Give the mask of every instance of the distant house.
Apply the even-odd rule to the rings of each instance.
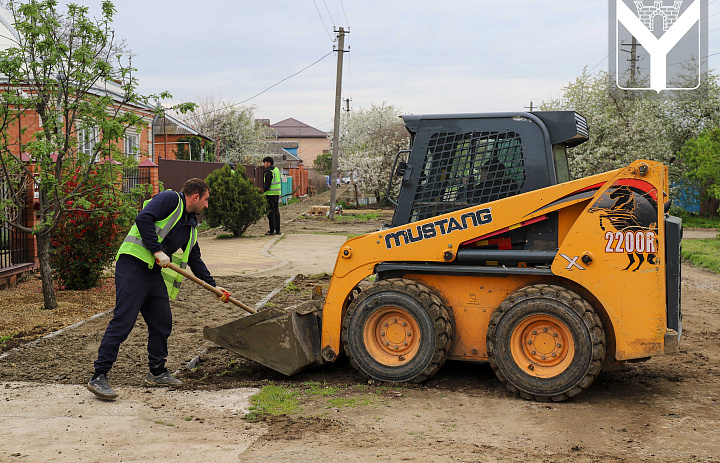
[[[327,133],[312,127],[291,117],[280,122],[269,125],[277,134],[277,142],[297,142],[297,153],[292,153],[302,160],[305,166],[312,168],[315,159],[321,154],[330,150],[330,141]]]
[[[216,156],[213,151],[214,145],[214,140],[208,136],[198,131],[176,119],[168,115],[157,117],[153,125],[154,140],[156,159],[178,159],[178,154],[182,153],[183,159],[201,161],[214,161]],[[194,142],[190,141],[193,139],[197,140]]]

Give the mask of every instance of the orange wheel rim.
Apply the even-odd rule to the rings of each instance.
[[[547,315],[534,315],[523,320],[514,330],[511,337],[511,353],[516,363],[526,374],[537,377],[546,378],[554,377],[565,371],[572,362],[574,355],[574,342],[572,334],[566,325],[557,318]]]
[[[378,310],[369,317],[363,329],[363,337],[365,346],[369,353],[375,360],[384,365],[391,366],[403,365],[413,359],[417,353],[421,342],[419,325],[414,317],[407,310],[389,305]]]

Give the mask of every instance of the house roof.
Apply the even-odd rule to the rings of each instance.
[[[278,138],[327,138],[328,133],[319,130],[312,127],[293,118],[289,118],[269,126],[278,133]]]
[[[15,21],[11,13],[6,9],[0,6],[0,51],[17,45],[17,40],[19,40],[19,35],[12,25]]]
[[[210,141],[214,141],[213,139],[176,119],[171,116],[167,115],[167,120],[165,121],[164,116],[159,116],[154,123],[154,130],[155,136],[162,136],[166,133],[169,135],[181,135],[198,136]]]
[[[16,46],[17,48],[20,38],[19,34],[13,25],[16,21],[11,12],[0,6],[0,52]],[[98,81],[95,85],[88,89],[88,93],[101,96],[108,96],[118,102],[123,100],[124,91],[120,85],[112,81]],[[123,106],[131,106],[150,111],[154,109],[153,107],[143,103],[127,103]],[[7,80],[7,76],[0,74],[0,81]]]

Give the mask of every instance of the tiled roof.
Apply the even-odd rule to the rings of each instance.
[[[293,118],[289,118],[269,126],[278,133],[278,138],[327,138],[328,133],[318,130]]]

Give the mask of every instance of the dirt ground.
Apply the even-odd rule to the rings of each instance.
[[[216,326],[239,317],[241,310],[212,299],[202,290],[186,285],[173,306],[174,330],[170,340],[168,365],[186,385],[171,391],[139,387],[146,370],[146,329],[141,319],[124,345],[109,377],[122,397],[114,402],[101,402],[84,390],[102,334],[110,317],[108,313],[29,347],[7,353],[0,361],[0,425],[4,430],[0,445],[0,461],[107,461],[198,460],[258,462],[373,461],[458,462],[554,461],[567,462],[720,462],[720,276],[683,264],[683,338],[680,352],[629,365],[622,371],[604,371],[587,391],[566,403],[536,403],[516,398],[496,379],[489,365],[448,362],[427,384],[399,386],[369,383],[343,359],[331,366],[307,370],[288,378],[202,341],[202,326]],[[265,273],[260,276],[218,278],[218,283],[248,305],[254,306],[276,290],[281,290],[268,302],[280,305],[307,298],[312,285],[327,285],[329,279],[320,275],[299,275],[286,290],[287,275]],[[241,418],[250,407],[249,396],[271,382],[293,388],[301,407],[288,415],[251,423]],[[283,219],[284,233],[362,233],[377,223],[326,223],[322,220],[302,219],[288,208]],[[112,301],[98,299],[97,314],[111,309]],[[198,363],[188,370],[185,365],[200,354]]]

